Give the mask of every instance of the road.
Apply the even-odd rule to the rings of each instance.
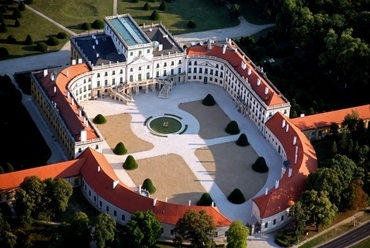
[[[349,247],[362,240],[370,236],[370,222],[367,223],[357,228],[352,230],[346,234],[339,237],[325,244],[318,247],[319,248],[334,248]]]

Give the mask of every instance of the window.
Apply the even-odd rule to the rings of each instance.
[[[140,74],[138,74],[138,81],[142,81],[142,75]]]
[[[208,68],[205,68],[205,74],[208,74]]]
[[[104,85],[107,86],[108,84],[108,80],[105,80]]]
[[[197,65],[197,61],[194,61],[194,65]]]
[[[91,196],[91,191],[89,189],[89,196]]]
[[[146,74],[146,79],[150,79],[150,73],[148,71]]]
[[[100,77],[100,73],[97,73],[97,77],[99,78]]]
[[[202,76],[199,76],[199,80],[203,79],[202,78]]]
[[[150,53],[150,49],[147,49],[147,53],[149,54]]]
[[[121,218],[123,222],[124,220],[125,222],[125,215],[122,214]]]
[[[171,75],[175,74],[174,73],[174,69],[171,69]]]
[[[213,75],[213,69],[210,69],[210,75]]]
[[[108,72],[105,72],[105,76],[108,76]]]
[[[202,68],[199,68],[199,73],[202,73]]]
[[[123,83],[123,77],[120,77],[120,83]]]
[[[141,49],[139,52],[139,55],[143,54],[142,53]]]
[[[141,67],[139,67],[138,70],[141,71]]]
[[[266,227],[264,228],[268,228],[268,222],[266,222],[264,226]]]
[[[133,52],[130,52],[130,56],[133,56]]]
[[[148,64],[147,69],[150,69],[150,65],[149,66]]]
[[[130,72],[133,72],[133,68],[130,68]]]
[[[99,206],[102,207],[102,201],[100,201]]]
[[[197,73],[197,68],[194,68],[193,71],[193,73]]]
[[[161,232],[163,235],[164,229],[164,228],[161,228]]]
[[[273,225],[277,224],[276,223],[276,219],[273,220]]]
[[[172,229],[171,228],[170,234],[173,235],[175,234],[174,230]]]
[[[194,81],[196,78],[196,76],[193,76]]]
[[[216,68],[219,68],[219,66],[220,65],[216,64]]]
[[[96,202],[96,196],[94,196],[94,202]]]
[[[174,61],[171,61],[171,66],[175,65],[174,64]]]
[[[159,71],[156,72],[156,77],[159,77]]]
[[[221,70],[223,70],[223,66],[221,66]]]
[[[106,211],[109,212],[109,206],[106,206]]]
[[[130,82],[133,82],[133,75],[130,75],[130,80],[129,78]]]
[[[179,60],[178,64],[182,64],[182,60]]]
[[[112,75],[115,75],[115,71],[112,71]]]
[[[120,74],[123,74],[123,69],[120,69]]]
[[[166,76],[166,71],[165,69],[163,75]]]
[[[191,68],[188,68],[188,73],[191,73]]]
[[[168,66],[167,65],[167,62],[164,62],[164,67]]]
[[[114,211],[114,215],[116,218],[117,214],[116,210],[114,210]]]
[[[159,68],[159,64],[158,65],[157,63],[156,68]]]
[[[284,219],[284,215],[281,216],[281,221],[285,220]]]
[[[178,74],[181,74],[181,68],[178,68]]]
[[[112,79],[112,85],[115,85],[115,79]]]
[[[189,61],[188,65],[192,65],[191,61]]]

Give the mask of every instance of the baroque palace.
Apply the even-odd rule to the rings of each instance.
[[[224,216],[213,206],[206,207],[179,205],[145,197],[130,189],[118,179],[102,152],[103,137],[87,117],[79,103],[101,97],[110,97],[125,104],[133,102],[133,95],[157,91],[160,97],[167,98],[173,85],[195,82],[215,84],[227,91],[235,103],[236,110],[252,120],[261,133],[270,143],[282,158],[280,178],[272,189],[266,189],[265,194],[254,196],[251,214],[261,226],[261,232],[268,232],[280,227],[290,220],[289,209],[305,189],[305,182],[308,175],[316,170],[317,166],[316,154],[308,138],[311,134],[302,132],[289,117],[290,103],[268,79],[262,68],[255,65],[230,38],[221,43],[209,40],[205,43],[192,44],[185,48],[180,46],[162,24],[138,26],[129,14],[105,17],[105,27],[103,31],[92,34],[82,34],[71,38],[71,57],[70,66],[61,69],[45,70],[32,73],[32,81],[31,92],[33,100],[69,160],[61,163],[0,175],[0,192],[1,200],[5,200],[8,191],[17,188],[26,176],[37,174],[42,179],[49,177],[65,178],[75,187],[79,187],[91,204],[101,211],[107,212],[123,226],[137,210],[142,211],[151,209],[162,224],[162,236],[171,238],[175,236],[173,230],[177,221],[189,209],[204,210],[215,219],[218,236],[214,239],[223,239],[231,221]]]

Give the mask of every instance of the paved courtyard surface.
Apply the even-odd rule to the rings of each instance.
[[[249,118],[246,118],[237,111],[232,100],[226,92],[221,87],[209,84],[193,83],[188,83],[173,87],[168,99],[162,99],[158,97],[158,92],[142,93],[134,96],[135,103],[131,105],[126,105],[108,98],[100,99],[87,102],[83,104],[84,109],[89,117],[92,118],[100,113],[107,115],[113,115],[121,113],[129,113],[132,117],[131,130],[141,139],[147,141],[153,144],[154,148],[148,151],[139,152],[132,154],[136,160],[164,155],[172,153],[177,154],[183,158],[206,191],[210,192],[213,199],[217,202],[217,206],[222,213],[231,220],[241,220],[245,223],[254,223],[256,220],[251,215],[252,201],[249,200],[243,204],[237,205],[230,203],[224,194],[199,161],[195,154],[195,150],[202,147],[235,141],[239,135],[233,135],[211,139],[203,139],[198,135],[200,127],[196,118],[186,111],[180,110],[177,106],[181,103],[190,102],[203,99],[208,93],[212,94],[220,107],[228,116],[231,119],[237,121],[242,132],[246,134],[251,145],[259,156],[264,156],[270,169],[265,186],[260,189],[257,195],[263,194],[266,187],[270,188],[274,186],[275,179],[279,179],[281,170],[282,160],[278,154],[264,138]],[[170,135],[166,138],[158,137],[150,133],[148,129],[142,124],[148,116],[162,116],[165,112],[183,117],[182,122],[188,124],[188,130],[183,135]],[[119,178],[134,190],[137,190],[137,186],[123,169],[113,166]],[[122,158],[114,155],[106,142],[103,147],[104,153],[108,161],[113,164],[121,164]]]

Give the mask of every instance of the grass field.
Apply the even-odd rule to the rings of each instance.
[[[27,9],[22,12],[22,18],[19,20],[21,25],[18,27],[14,27],[15,20],[9,18],[13,11],[11,8],[15,8],[17,4],[10,5],[7,13],[3,14],[5,18],[5,22],[8,28],[8,32],[4,33],[0,33],[0,47],[4,47],[8,50],[9,54],[9,58],[38,54],[42,53],[34,50],[35,45],[24,45],[23,43],[26,38],[28,34],[30,34],[34,42],[46,42],[48,38],[56,35],[63,30],[41,17]],[[63,45],[69,40],[69,37],[63,40],[59,40],[60,42],[58,46],[49,46],[49,52],[56,51],[60,50]],[[6,40],[9,35],[11,35],[17,40],[17,44],[7,44]],[[2,5],[4,1],[0,1],[0,5]]]
[[[239,20],[230,18],[228,14],[228,9],[223,5],[219,5],[210,0],[201,0],[203,1],[195,0],[178,0],[171,3],[167,3],[168,11],[164,12],[158,10],[158,6],[161,4],[161,0],[155,3],[149,2],[153,9],[147,11],[142,9],[146,1],[142,0],[137,3],[134,3],[130,0],[118,0],[118,14],[130,13],[134,18],[138,24],[148,24],[161,22],[172,34],[176,34],[201,31],[230,27],[235,26],[239,24]],[[154,10],[157,10],[159,14],[160,18],[158,21],[154,21],[150,20],[150,16]],[[189,20],[193,20],[196,24],[196,28],[192,29],[187,28],[187,24]]]

